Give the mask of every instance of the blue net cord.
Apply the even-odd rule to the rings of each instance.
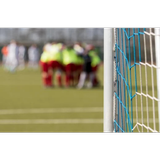
[[[120,28],[122,29],[117,29],[117,34],[116,36],[117,40],[115,44],[115,55],[116,69],[117,77],[116,75],[117,81],[117,91],[115,92],[116,102],[117,118],[115,118],[114,123],[114,128],[116,132],[132,132],[133,126],[133,99],[136,95],[137,89],[137,76],[136,65],[140,65],[141,59],[141,53],[140,36],[144,34],[145,29],[141,29],[142,31],[138,28],[138,32],[134,31],[136,30],[135,28],[131,29],[130,28],[126,29],[124,28]],[[139,57],[138,61],[140,62],[138,64],[136,61],[136,48],[138,47]],[[132,93],[132,80],[136,81],[135,82],[135,93]],[[137,36],[138,38],[138,45],[137,47],[136,45],[136,41],[135,37]],[[132,73],[132,69],[134,73],[134,78],[133,80]],[[132,33],[131,35],[131,31],[132,29]],[[133,42],[131,45],[131,41]]]

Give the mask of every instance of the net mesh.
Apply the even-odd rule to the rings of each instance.
[[[115,35],[115,44],[114,48],[115,52],[114,60],[115,70],[114,78],[115,86],[114,84],[115,89],[114,96],[114,132],[157,132],[159,129],[158,105],[159,101],[157,93],[157,72],[160,68],[156,66],[155,49],[155,36],[154,29],[150,28],[144,29],[146,28],[117,28],[114,33]]]

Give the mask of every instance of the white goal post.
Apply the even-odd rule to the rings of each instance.
[[[160,28],[104,28],[104,116],[103,131],[106,132],[160,132]]]
[[[104,131],[108,132],[112,132],[113,130],[113,96],[113,40],[112,29],[110,28],[106,29],[104,29],[104,96],[105,94],[104,101],[104,105],[105,103],[104,110]],[[106,44],[108,45],[105,45]],[[109,85],[106,85],[107,84]]]
[[[159,69],[157,69],[157,83],[158,97],[158,101],[159,99],[158,104],[158,108],[159,122],[159,131],[160,133],[160,28],[155,28],[155,36],[156,34],[155,38],[155,42],[156,56],[156,60],[157,66]]]

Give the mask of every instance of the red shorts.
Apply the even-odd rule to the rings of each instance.
[[[50,61],[49,63],[49,67],[53,69],[62,69],[63,71],[63,67],[62,64],[57,61]]]
[[[95,72],[97,71],[98,67],[98,65],[97,65],[93,67],[92,66],[92,71]]]
[[[83,65],[81,64],[77,65],[76,66],[76,71],[82,71],[82,69]]]
[[[40,60],[40,64],[42,72],[48,72],[49,66],[47,65],[49,64],[41,61]]]
[[[72,72],[76,71],[76,65],[72,63],[65,65],[65,71],[68,72]]]

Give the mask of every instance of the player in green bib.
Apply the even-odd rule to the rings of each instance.
[[[65,86],[68,87],[76,85],[74,83],[75,79],[74,81],[75,77],[76,65],[75,66],[76,62],[76,54],[73,48],[72,49],[72,45],[68,45],[62,52],[62,56],[63,58],[62,62],[64,66],[65,74]]]
[[[75,79],[76,85],[77,85],[79,81],[80,75],[81,74],[84,61],[83,56],[84,52],[84,48],[82,47],[81,43],[78,42],[74,44],[74,47],[73,47],[76,53],[76,57],[75,66],[76,67],[75,71],[76,69],[75,74]]]
[[[63,45],[59,43],[56,43],[52,44],[52,45],[49,58],[49,72],[51,75],[51,81],[52,81],[54,74],[56,77],[56,79],[59,87],[62,87],[62,72],[63,68],[62,61],[62,54],[61,52]]]
[[[52,85],[52,84],[49,77],[50,77],[48,70],[49,72],[49,63],[48,65],[49,61],[49,58],[50,54],[49,56],[50,52],[49,54],[50,44],[46,44],[43,48],[43,53],[41,54],[40,61],[41,70],[42,74],[41,73],[42,77],[43,85],[46,87],[51,87]]]
[[[91,66],[92,66],[92,70],[94,75],[93,86],[95,86],[99,85],[99,82],[97,76],[98,68],[101,62],[101,60],[99,56],[98,55],[97,51],[96,51],[94,46],[92,45],[91,44],[88,48],[89,50],[89,54],[92,59]]]

